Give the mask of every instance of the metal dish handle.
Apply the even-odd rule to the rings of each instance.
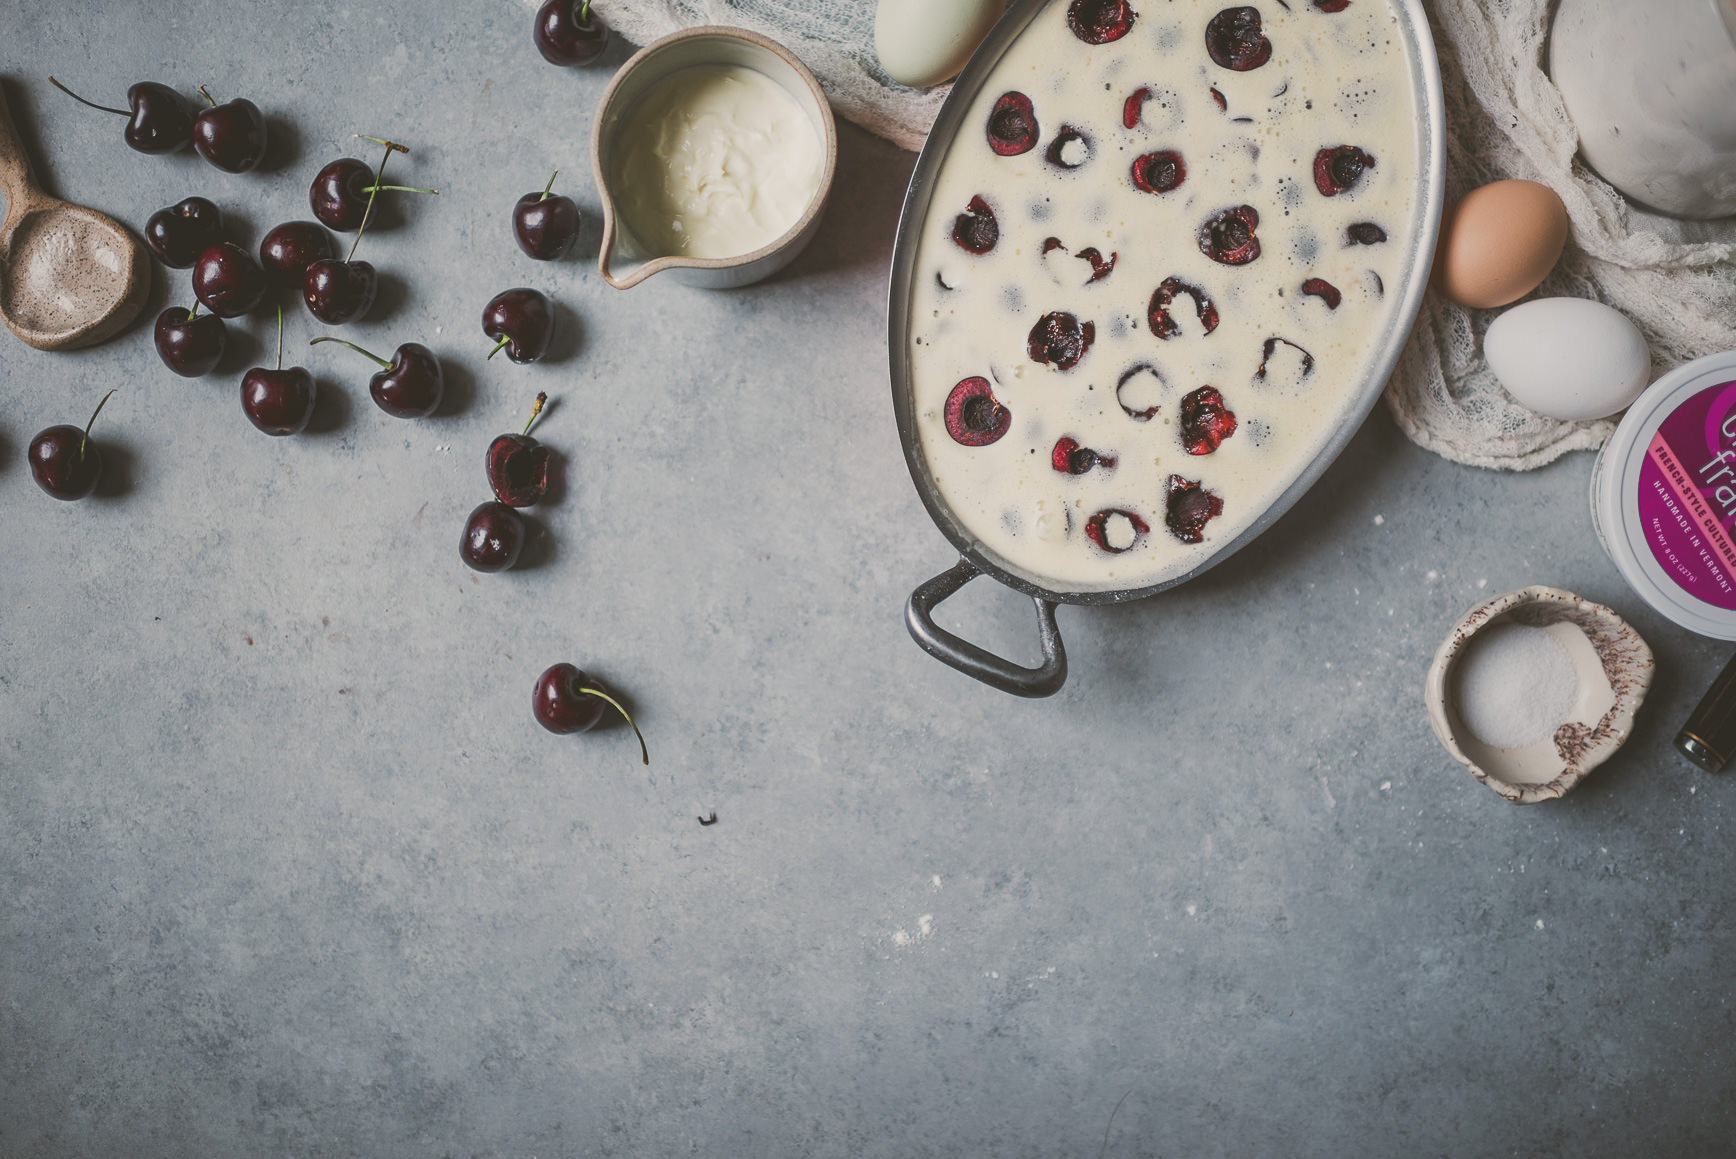
[[[1055,618],[1055,603],[1034,595],[1043,660],[1041,667],[1029,668],[1012,663],[939,627],[931,617],[934,608],[984,572],[963,557],[956,566],[916,587],[907,601],[905,621],[912,638],[924,650],[943,663],[1000,691],[1031,698],[1047,697],[1059,691],[1067,677],[1067,660]]]

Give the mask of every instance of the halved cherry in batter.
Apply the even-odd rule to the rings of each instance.
[[[1340,13],[1349,7],[1351,0],[1312,0],[1313,7],[1324,13]]]
[[[1185,479],[1178,475],[1171,475],[1168,480],[1165,523],[1170,532],[1179,540],[1186,543],[1200,543],[1203,539],[1203,530],[1208,522],[1222,513],[1222,501],[1218,496],[1205,489],[1199,481]]]
[[[1039,139],[1039,128],[1030,97],[1016,91],[1009,91],[998,98],[987,121],[987,138],[992,150],[999,156],[1014,156],[1022,154],[1035,147]]]
[[[1089,160],[1091,153],[1090,139],[1070,125],[1063,125],[1046,150],[1045,157],[1050,164],[1065,170],[1077,169]]]
[[[1085,525],[1085,533],[1099,549],[1112,554],[1122,553],[1136,545],[1140,536],[1147,534],[1151,528],[1137,512],[1121,508],[1108,508],[1097,512],[1090,516]]]
[[[1184,447],[1188,454],[1198,456],[1212,453],[1237,430],[1237,417],[1228,409],[1220,392],[1209,386],[1203,386],[1182,397],[1180,405],[1180,427]]]
[[[1314,161],[1313,174],[1317,190],[1324,196],[1335,196],[1352,188],[1359,182],[1365,170],[1375,168],[1375,158],[1356,146],[1347,144],[1319,150]]]
[[[998,241],[999,234],[998,223],[991,208],[981,196],[973,196],[968,204],[967,209],[955,219],[952,235],[954,242],[968,252],[979,255],[989,253]]]
[[[1346,236],[1349,244],[1372,245],[1387,241],[1387,236],[1383,228],[1373,222],[1357,222],[1347,227]]]
[[[1116,401],[1126,415],[1138,422],[1149,421],[1161,410],[1160,402],[1151,402],[1149,406],[1139,407],[1131,405],[1122,392],[1132,384],[1135,401],[1148,401],[1155,397],[1161,399],[1165,386],[1163,377],[1156,367],[1148,363],[1138,363],[1124,371],[1118,380],[1115,393]]]
[[[1113,270],[1118,259],[1118,253],[1112,252],[1106,261],[1103,257],[1101,252],[1094,247],[1089,247],[1079,252],[1077,256],[1091,265],[1093,273],[1087,281],[1095,282],[1106,278]]]
[[[994,397],[991,385],[986,378],[974,376],[959,381],[948,395],[944,410],[944,420],[948,432],[955,441],[964,446],[979,447],[994,443],[1007,433],[1011,422],[1011,413]]]
[[[1341,294],[1339,290],[1326,280],[1319,278],[1311,278],[1304,281],[1302,285],[1302,294],[1309,296],[1316,296],[1322,299],[1327,306],[1329,310],[1336,310],[1341,301]]]
[[[1103,455],[1091,448],[1082,446],[1070,436],[1064,436],[1055,443],[1051,453],[1052,467],[1057,472],[1072,475],[1081,475],[1098,466],[1110,469],[1115,467],[1116,457]]]
[[[1263,344],[1261,361],[1255,375],[1256,380],[1264,381],[1268,374],[1268,365],[1279,345],[1289,347],[1301,356],[1299,378],[1304,378],[1311,373],[1314,367],[1314,358],[1309,352],[1299,345],[1285,338],[1274,336],[1266,339]]]
[[[1213,260],[1226,265],[1239,266],[1253,261],[1260,256],[1260,246],[1255,232],[1259,219],[1258,211],[1249,206],[1243,205],[1224,210],[1208,219],[1200,229],[1197,240],[1201,251]]]
[[[1126,35],[1137,17],[1127,0],[1072,0],[1067,13],[1067,23],[1077,38],[1088,44],[1099,45],[1115,41]]]
[[[1158,194],[1170,192],[1182,184],[1186,176],[1186,166],[1180,154],[1172,150],[1163,150],[1140,155],[1132,164],[1131,173],[1133,184],[1141,191]]]
[[[1136,90],[1125,99],[1123,110],[1123,124],[1128,129],[1133,129],[1138,126],[1144,104],[1152,95],[1151,88],[1142,86]]]
[[[1148,307],[1148,325],[1154,335],[1161,339],[1169,339],[1179,333],[1180,328],[1167,309],[1177,295],[1187,295],[1193,299],[1197,315],[1206,335],[1217,329],[1220,319],[1216,307],[1202,289],[1184,282],[1174,276],[1165,279],[1154,292]]]
[[[1257,69],[1269,61],[1272,51],[1270,42],[1263,33],[1261,16],[1256,8],[1244,5],[1221,10],[1208,23],[1205,36],[1208,53],[1213,61],[1221,67],[1241,72]]]
[[[1090,321],[1080,322],[1073,314],[1057,311],[1043,315],[1033,327],[1028,336],[1028,353],[1032,360],[1053,365],[1062,370],[1069,370],[1077,364],[1095,340],[1095,324]]]

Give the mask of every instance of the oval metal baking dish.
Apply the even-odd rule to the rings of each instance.
[[[1057,603],[1092,605],[1140,600],[1191,579],[1245,546],[1290,509],[1346,446],[1374,405],[1399,358],[1425,292],[1438,231],[1444,193],[1444,111],[1438,61],[1421,0],[1391,0],[1396,34],[1404,53],[1415,114],[1416,179],[1414,225],[1407,237],[1393,239],[1407,246],[1401,282],[1396,288],[1395,324],[1380,334],[1367,374],[1349,388],[1355,397],[1325,445],[1255,520],[1185,573],[1141,588],[1073,590],[1032,581],[970,534],[949,508],[925,460],[917,425],[911,350],[911,313],[920,239],[931,212],[937,176],[956,137],[980,128],[966,117],[998,62],[1048,4],[1064,0],[1016,0],[975,54],[943,106],[913,172],[904,201],[891,268],[888,306],[890,373],[897,427],[911,478],[932,520],[960,555],[957,564],[916,587],[907,601],[905,623],[918,645],[944,663],[1002,691],[1026,697],[1052,696],[1067,679],[1066,656],[1054,613]],[[932,616],[936,606],[982,574],[1034,599],[1043,661],[1032,669],[1012,662],[939,627]]]

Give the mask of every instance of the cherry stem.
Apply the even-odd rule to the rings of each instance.
[[[388,155],[393,150],[407,154],[411,151],[405,146],[386,139],[360,134],[354,134],[354,138],[366,140],[382,145],[388,149]]]
[[[485,359],[486,360],[490,359],[511,341],[511,335],[501,337]]]
[[[281,303],[277,306],[278,337],[277,370],[281,371],[282,367],[283,343],[283,313]]]
[[[99,402],[86,426],[80,445],[80,462],[84,459],[86,445],[88,441],[89,432],[97,416],[110,397],[114,394],[116,390],[110,389]]]
[[[202,85],[197,89],[205,98],[213,108],[217,107],[217,103],[207,90],[206,86]]]
[[[189,311],[187,321],[192,321],[197,315],[197,310],[200,303],[196,297],[193,305]]]
[[[521,434],[527,436],[532,426],[543,409],[548,397],[546,392],[539,392],[535,400],[528,420]]]
[[[376,171],[376,176],[364,210],[364,215],[345,260],[346,264],[352,260],[361,237],[371,216],[371,212],[383,179],[383,171],[393,151],[398,150],[409,152],[404,147],[385,140],[385,152]],[[374,138],[364,138],[372,140],[379,140]]]
[[[390,362],[351,342],[335,336],[320,336],[310,341],[309,346],[328,341],[339,343],[370,359],[383,369],[391,366]]]
[[[129,111],[97,104],[78,95],[51,75],[48,79],[53,85],[82,103],[99,110],[124,116],[131,116]]]
[[[539,200],[545,200],[550,196],[550,192],[554,181],[558,176],[558,169],[552,175],[545,187]]]
[[[426,194],[440,194],[438,189],[427,189],[397,185],[371,185],[362,188],[362,192],[371,194],[380,191],[399,191]]]
[[[616,708],[634,731],[641,745],[642,755],[642,764],[649,765],[648,753],[643,736],[638,729],[636,724],[622,705],[602,690],[595,688],[580,688],[580,693],[596,696]]]
[[[590,0],[584,0],[577,14],[577,21],[581,24],[588,22],[590,9]]]

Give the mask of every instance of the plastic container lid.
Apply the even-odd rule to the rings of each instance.
[[[1627,582],[1654,610],[1691,631],[1721,640],[1736,640],[1736,350],[1699,358],[1664,375],[1635,401],[1599,454],[1591,481],[1592,516],[1601,542]]]

